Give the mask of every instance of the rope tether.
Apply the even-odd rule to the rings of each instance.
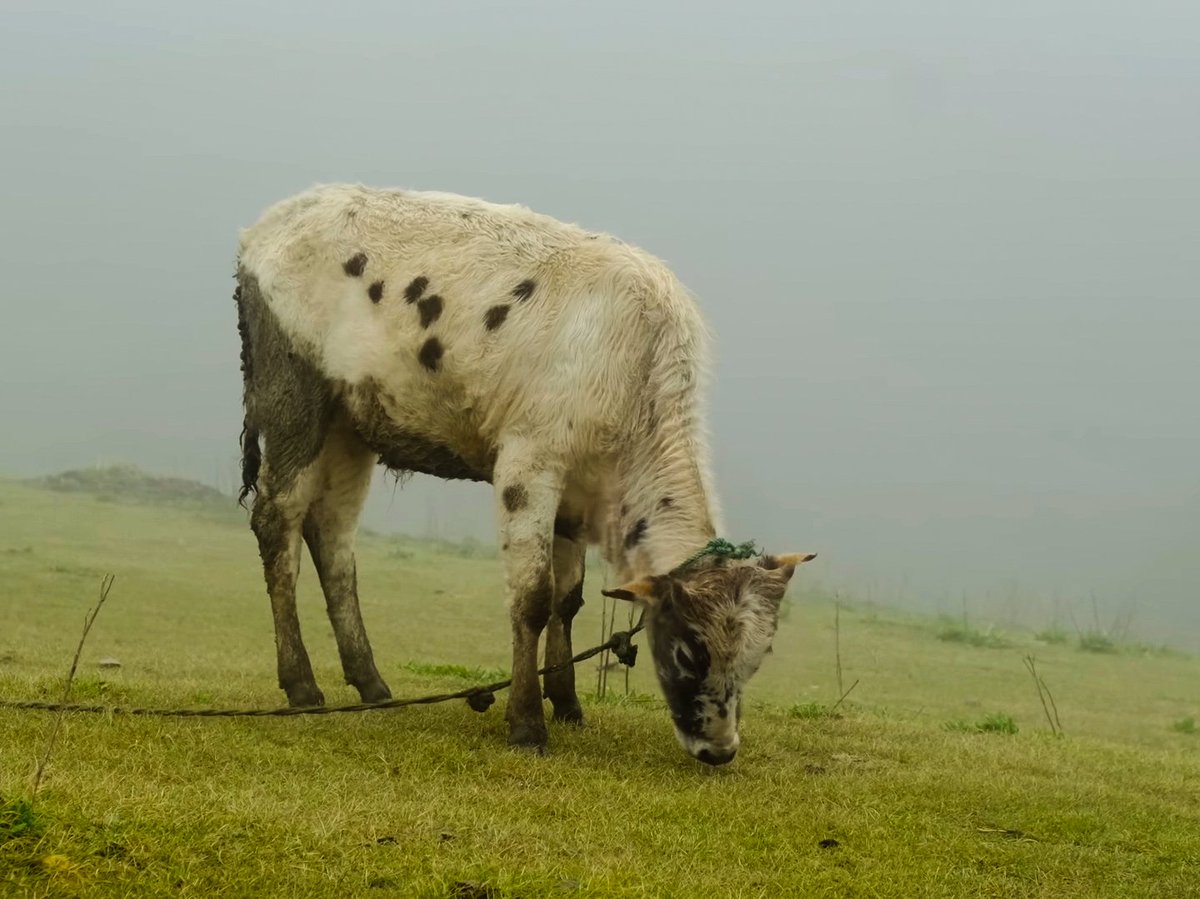
[[[404,699],[392,699],[379,702],[334,706],[287,707],[268,709],[177,709],[131,708],[36,701],[0,700],[0,708],[51,711],[64,711],[157,717],[254,717],[314,715],[381,710],[415,705],[432,704],[463,698],[474,711],[483,712],[495,702],[494,694],[510,686],[512,681],[508,679],[496,683],[468,688],[456,692]],[[612,650],[622,664],[631,666],[635,663],[637,647],[630,642],[634,634],[643,629],[644,624],[640,621],[636,626],[626,631],[614,632],[607,641],[575,656],[566,662],[540,669],[537,674],[542,675],[563,669],[593,657],[607,650]]]

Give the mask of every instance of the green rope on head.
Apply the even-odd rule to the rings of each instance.
[[[706,557],[713,556],[739,560],[747,559],[759,553],[754,541],[748,541],[741,544],[735,544],[723,538],[718,537],[711,540],[699,551],[678,565],[671,573],[679,573],[692,567]]]

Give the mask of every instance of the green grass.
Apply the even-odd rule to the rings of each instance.
[[[465,680],[480,684],[488,684],[508,679],[510,673],[507,669],[495,668],[486,668],[453,664],[431,664],[416,662],[408,662],[403,665],[404,670],[431,677],[447,677]]]
[[[36,837],[42,832],[42,825],[30,802],[24,799],[14,799],[5,801],[0,798],[0,844],[13,840]]]
[[[947,724],[947,730],[974,733],[998,733],[1010,735],[1015,735],[1020,731],[1012,716],[1002,713],[993,713],[974,723],[961,720],[952,721]]]
[[[1080,651],[1104,654],[1124,653],[1134,655],[1178,656],[1182,654],[1180,650],[1161,644],[1151,644],[1115,638],[1110,634],[1098,629],[1092,629],[1078,634],[1075,645]],[[1036,640],[1048,645],[1062,645],[1071,641],[1068,633],[1056,625],[1038,632],[1034,635]]]
[[[1069,640],[1069,636],[1066,631],[1057,626],[1051,626],[1035,634],[1037,640],[1050,645],[1059,645],[1066,644]]]
[[[1011,646],[1011,642],[990,628],[982,631],[962,624],[947,623],[938,632],[939,639],[948,642],[964,643],[971,646],[987,648],[1007,648]]]
[[[833,711],[832,707],[823,702],[811,701],[809,702],[793,704],[788,710],[789,716],[796,719],[809,720],[840,716],[837,712]]]
[[[1200,662],[1190,655],[1091,654],[1012,630],[998,649],[937,638],[938,622],[873,607],[841,607],[842,679],[859,685],[837,709],[832,605],[806,590],[802,568],[772,654],[750,688],[739,757],[726,768],[710,769],[688,759],[677,746],[644,653],[629,677],[610,670],[607,699],[595,701],[596,664],[578,669],[588,727],[552,726],[550,755],[537,759],[506,748],[502,701],[481,715],[461,703],[350,715],[267,719],[163,719],[68,715],[39,794],[29,796],[29,778],[53,720],[46,712],[0,712],[0,894],[19,896],[565,896],[1193,896],[1200,877],[1200,760],[1193,735],[1167,725],[1193,715]],[[270,612],[244,512],[141,502],[130,504],[0,481],[0,698],[56,698],[102,574],[113,571],[117,581],[83,652],[74,694],[88,701],[174,706],[278,706]],[[499,563],[486,551],[364,534],[357,564],[364,616],[380,667],[397,696],[422,694],[507,671],[510,646]],[[332,704],[357,700],[341,680],[336,650],[310,564],[301,577],[300,616],[318,679]],[[593,566],[575,638],[580,650],[599,641],[603,570]],[[1057,701],[1067,737],[1053,739],[1021,655],[1032,652]],[[1001,709],[1018,731],[980,734],[985,709]],[[970,732],[946,729],[945,721],[976,721]],[[122,667],[97,667],[109,655]]]
[[[1107,654],[1114,654],[1120,651],[1119,645],[1112,637],[1102,632],[1090,631],[1078,635],[1078,649],[1088,652]]]

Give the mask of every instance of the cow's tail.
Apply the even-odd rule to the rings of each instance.
[[[256,299],[247,294],[257,289],[255,280],[247,278],[239,266],[234,297],[238,313],[238,328],[241,344],[240,360],[243,379],[243,399],[244,415],[242,432],[239,439],[241,451],[242,486],[238,496],[239,505],[245,506],[246,497],[256,492],[262,457],[259,439],[260,435],[254,414],[254,363],[248,311],[248,305]]]

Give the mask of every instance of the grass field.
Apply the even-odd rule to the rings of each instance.
[[[1086,652],[1074,637],[988,632],[986,622],[949,623],[850,604],[838,613],[843,688],[858,684],[837,710],[834,609],[799,570],[772,655],[753,682],[737,761],[709,770],[679,750],[644,660],[629,673],[611,672],[604,700],[584,698],[587,728],[552,727],[550,755],[538,759],[507,749],[501,704],[480,716],[461,703],[363,714],[281,719],[177,720],[67,715],[40,791],[32,797],[29,781],[54,719],[49,713],[0,710],[0,894],[18,896],[417,896],[444,897],[627,896],[1200,896],[1200,659],[1116,645]],[[200,496],[178,501],[156,495],[141,503],[0,481],[0,699],[58,698],[88,608],[108,571],[117,579],[84,650],[73,698],[106,703],[172,706],[278,706],[271,620],[252,536],[241,512]],[[369,535],[361,539],[358,570],[364,614],[380,668],[397,696],[458,688],[508,665],[508,630],[497,560],[471,549]],[[341,682],[333,639],[310,565],[300,586],[302,623],[319,682],[331,704],[357,700]],[[602,570],[594,566],[576,633],[577,651],[600,639]],[[1022,656],[1031,653],[1054,696],[1066,737],[1053,737]],[[595,691],[596,667],[587,662],[578,673],[584,692]],[[111,655],[121,667],[101,670],[96,662]]]

